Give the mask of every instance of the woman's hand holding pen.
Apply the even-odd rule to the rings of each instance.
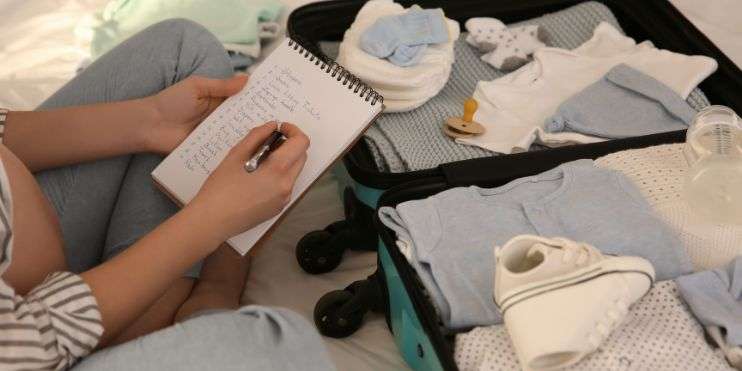
[[[199,213],[204,216],[206,222],[213,223],[216,233],[225,240],[249,229],[278,214],[289,202],[295,182],[306,161],[309,138],[295,125],[283,123],[280,131],[287,137],[286,141],[266,158],[255,171],[248,173],[244,167],[245,163],[272,133],[277,127],[277,123],[268,123],[251,130],[249,134],[233,148],[209,177],[197,195],[187,207],[199,209]]]

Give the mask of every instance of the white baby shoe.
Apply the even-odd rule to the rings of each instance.
[[[641,257],[604,255],[593,246],[561,238],[546,238],[523,234],[512,239],[501,248],[495,247],[496,265],[494,299],[503,315],[505,324],[523,369],[542,370],[558,369],[574,364],[597,348],[624,319],[630,306],[648,292],[654,281],[655,273],[651,263]]]

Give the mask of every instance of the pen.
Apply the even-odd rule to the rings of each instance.
[[[253,172],[257,169],[261,162],[265,160],[271,152],[278,148],[287,138],[285,137],[283,133],[275,129],[271,134],[266,140],[258,149],[254,155],[245,163],[244,167],[247,172]]]

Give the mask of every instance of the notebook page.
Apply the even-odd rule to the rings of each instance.
[[[290,205],[359,137],[381,108],[381,103],[373,105],[343,85],[289,44],[289,39],[285,39],[282,43],[251,75],[246,87],[239,93],[228,99],[198,126],[185,141],[172,152],[152,173],[153,178],[169,193],[183,204],[188,203],[196,194],[207,177],[226,155],[229,149],[244,137],[252,128],[272,120],[291,122],[301,128],[310,138],[311,142],[305,167],[298,178],[291,198]],[[280,215],[228,240],[229,244],[244,255],[280,217]],[[261,193],[260,189],[246,189],[245,192]]]

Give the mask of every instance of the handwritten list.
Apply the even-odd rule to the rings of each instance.
[[[193,199],[210,173],[215,169],[231,148],[249,133],[252,128],[273,120],[290,122],[298,126],[311,140],[305,165],[297,178],[292,192],[290,204],[299,198],[311,185],[359,136],[381,110],[381,105],[370,102],[349,84],[345,84],[330,73],[290,40],[286,39],[256,68],[243,90],[223,103],[202,122],[152,173],[153,178],[170,195],[185,205]],[[229,239],[228,243],[242,254],[251,249],[280,217],[276,216],[248,230]],[[261,192],[249,189],[245,192]]]
[[[177,155],[189,171],[205,175],[209,175],[230,148],[236,144],[249,133],[250,129],[281,117],[296,117],[296,113],[318,121],[323,118],[309,97],[303,95],[302,82],[290,68],[271,65],[260,74],[251,76],[249,81],[250,89],[246,89],[231,98],[230,104],[223,104],[202,124],[196,130],[177,151]]]

